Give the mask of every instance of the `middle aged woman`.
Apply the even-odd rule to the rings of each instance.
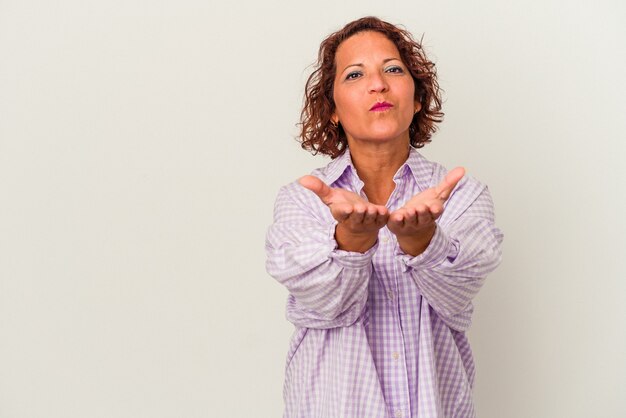
[[[474,417],[473,395],[474,365],[466,333],[471,323],[472,301],[487,275],[500,263],[503,234],[494,224],[493,204],[487,186],[466,175],[460,166],[448,172],[441,165],[426,160],[416,149],[429,141],[442,112],[434,67],[408,32],[371,16],[352,22],[326,39],[320,47],[319,64],[307,84],[301,136],[304,149],[332,156],[329,165],[280,189],[276,202],[274,220],[267,233],[267,271],[288,289],[287,317],[296,327],[288,353],[284,384],[285,417]]]

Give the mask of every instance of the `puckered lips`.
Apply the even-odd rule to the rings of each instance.
[[[378,102],[373,105],[370,109],[370,111],[374,111],[378,112],[382,111],[387,110],[393,107],[393,104],[384,101],[382,102]]]

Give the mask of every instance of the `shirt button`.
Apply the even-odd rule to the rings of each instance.
[[[388,298],[391,300],[393,300],[393,297],[394,295],[392,291],[388,291],[387,294]]]
[[[387,243],[389,240],[389,238],[387,237],[383,237],[381,241],[384,243]]]
[[[398,409],[395,412],[395,417],[397,418],[401,418],[403,417],[403,413],[402,410]]]
[[[400,356],[398,352],[394,352],[392,355],[394,360],[397,361],[398,361],[399,357]]]

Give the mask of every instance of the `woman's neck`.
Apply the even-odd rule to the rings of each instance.
[[[364,145],[363,143],[349,141],[349,148],[352,161],[359,177],[364,183],[364,191],[370,202],[381,205],[385,205],[394,189],[395,185],[393,178],[399,168],[404,164],[408,157],[410,149],[408,141],[406,141],[406,146],[391,142],[383,143],[376,143]]]

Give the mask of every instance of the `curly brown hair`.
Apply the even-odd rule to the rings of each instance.
[[[331,34],[321,43],[315,69],[306,82],[304,104],[300,119],[301,132],[299,138],[302,148],[315,154],[320,153],[335,158],[342,154],[348,146],[346,135],[341,125],[334,125],[330,120],[335,108],[333,97],[334,79],[336,75],[335,55],[340,44],[351,36],[364,31],[373,31],[380,32],[396,45],[403,62],[409,69],[415,85],[415,100],[421,102],[421,110],[415,114],[409,128],[410,144],[418,149],[430,142],[431,135],[437,130],[436,123],[441,122],[444,114],[441,110],[441,90],[437,82],[435,64],[427,58],[420,42],[415,41],[409,32],[374,16],[367,16],[349,23],[339,30]]]

